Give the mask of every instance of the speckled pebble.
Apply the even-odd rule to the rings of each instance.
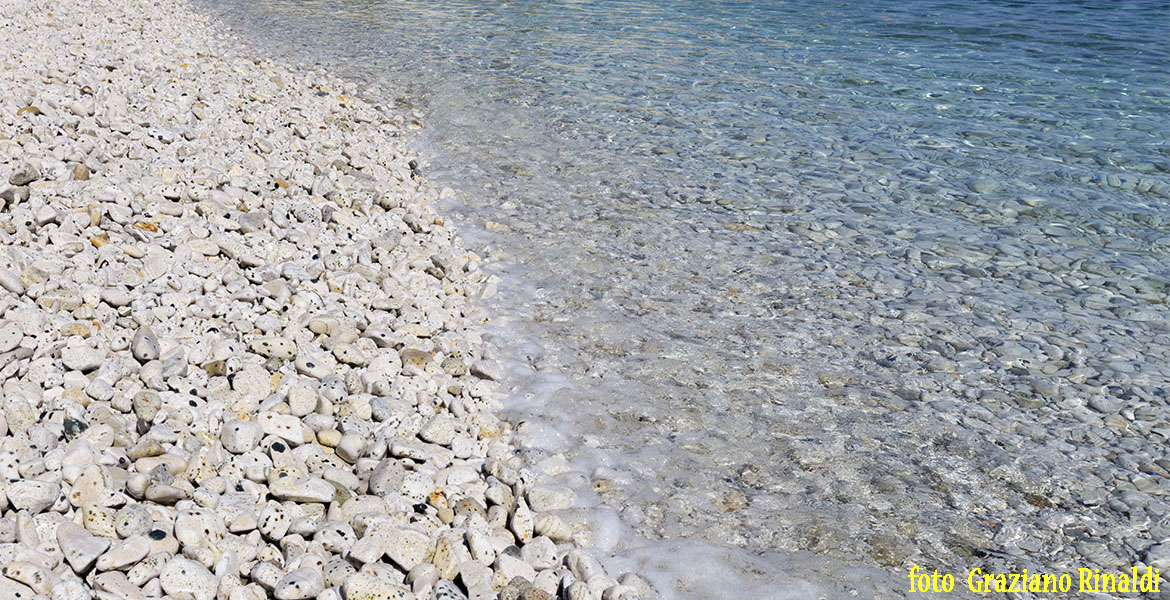
[[[169,560],[160,573],[159,578],[163,591],[171,595],[189,594],[196,600],[212,600],[215,596],[217,585],[214,575],[204,566],[194,561],[181,557],[176,557]]]
[[[292,571],[284,575],[273,588],[273,596],[278,600],[305,600],[316,597],[325,588],[321,573],[316,569],[309,567],[304,567]]]
[[[401,585],[392,583],[370,572],[360,571],[348,577],[342,587],[343,596],[347,600],[410,600],[413,595],[409,589]]]

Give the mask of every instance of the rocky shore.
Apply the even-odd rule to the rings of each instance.
[[[575,528],[557,513],[573,504],[570,491],[538,482],[516,455],[509,425],[493,415],[500,368],[476,331],[475,299],[494,293],[495,283],[434,208],[440,193],[423,181],[402,140],[418,115],[399,114],[359,99],[362,91],[321,71],[246,58],[181,1],[100,0],[80,6],[66,2],[1,0],[0,5],[0,192],[4,209],[0,215],[0,365],[4,407],[0,420],[0,529],[1,599],[29,598],[358,599],[560,598],[610,600],[653,597],[653,590],[637,575],[608,575],[596,557],[574,544]]]

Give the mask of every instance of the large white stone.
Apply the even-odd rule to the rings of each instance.
[[[201,564],[183,557],[173,557],[162,569],[159,578],[163,591],[172,595],[190,594],[196,600],[213,600],[216,594],[217,586],[216,580],[213,574]]]

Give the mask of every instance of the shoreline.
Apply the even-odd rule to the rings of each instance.
[[[856,220],[840,213],[859,200],[846,193],[822,210],[771,219],[746,207],[743,220],[621,202],[526,202],[549,187],[518,168],[497,183],[492,163],[423,148],[445,116],[415,113],[390,82],[356,54],[279,51],[192,4],[163,2],[145,6],[115,0],[76,17],[90,29],[84,42],[70,39],[72,9],[54,2],[7,9],[2,76],[28,76],[1,111],[0,189],[5,207],[0,282],[6,289],[0,369],[7,368],[0,469],[16,486],[1,483],[0,552],[20,565],[10,578],[36,579],[44,568],[66,589],[126,590],[112,569],[150,597],[167,592],[157,560],[111,569],[114,550],[162,547],[208,569],[224,597],[288,596],[319,573],[324,600],[338,596],[356,556],[384,549],[377,576],[417,594],[519,595],[503,581],[516,573],[534,584],[526,595],[598,599],[644,594],[644,577],[663,599],[719,596],[735,588],[741,597],[902,597],[907,569],[1005,572],[1165,565],[1165,459],[1150,442],[1166,435],[1156,413],[1165,384],[1156,367],[1165,329],[1142,324],[1161,313],[1152,288],[1113,288],[1147,271],[1092,261],[1109,253],[1065,252],[1029,232],[1037,221],[1074,222],[1040,196],[1011,199],[1033,181],[890,171],[892,185],[930,184],[988,216],[987,242],[952,252],[934,227],[955,223],[911,198],[897,204],[925,222],[898,230],[906,215]],[[323,502],[280,497],[287,475],[325,495],[318,479],[372,501],[393,525]],[[811,174],[844,160],[843,183],[860,185],[875,165],[826,141],[827,156],[793,163],[794,172]],[[553,567],[544,542],[522,543],[513,523],[522,498],[556,548]],[[692,271],[702,279],[667,291],[643,262]],[[921,303],[981,283],[992,306]],[[40,483],[58,484],[65,502],[16,508]],[[225,543],[205,544],[193,535],[222,507]],[[422,536],[432,536],[433,554],[407,570],[402,549]],[[438,181],[472,193],[485,180],[508,206],[493,206],[488,186],[463,206]],[[422,48],[436,22],[421,20],[400,37]],[[1079,331],[1036,317],[1077,309]],[[740,338],[733,324],[762,325],[762,315],[783,326]],[[796,291],[783,298],[739,284],[768,281]],[[268,553],[244,561],[234,542],[241,538]],[[1113,335],[1118,324],[1147,335],[1131,346]],[[1022,246],[1052,251],[1039,263],[1010,252]],[[685,254],[691,226],[707,252]],[[459,563],[450,588],[429,581]],[[761,244],[763,260],[736,250],[741,243]],[[860,205],[892,207],[881,190]],[[514,390],[515,366],[536,376]],[[94,496],[95,480],[126,497]],[[747,270],[724,278],[717,271],[738,261]],[[350,40],[341,27],[324,35],[326,43]],[[243,498],[265,499],[244,520]],[[889,240],[880,253],[852,240]],[[679,327],[679,313],[713,329]],[[687,338],[723,350],[718,354],[687,346]],[[450,534],[472,522],[484,536]],[[821,263],[836,266],[820,276],[802,272]],[[772,584],[745,590],[749,573]],[[420,495],[427,478],[446,492]],[[357,547],[375,529],[386,540]],[[23,165],[25,147],[45,160]],[[676,381],[639,388],[666,373]],[[199,480],[208,459],[218,476]],[[568,549],[588,546],[598,562]],[[483,138],[448,136],[472,146]]]
[[[514,311],[491,312],[497,325],[510,316],[520,320],[511,324],[536,335],[528,336],[509,331],[500,347],[512,348],[506,340],[526,344],[535,341],[539,348],[519,350],[522,366],[543,370],[545,365],[564,370],[564,375],[577,381],[567,394],[524,393],[542,387],[538,381],[512,398],[522,404],[513,414],[527,420],[517,439],[544,437],[548,444],[537,438],[530,449],[531,463],[539,465],[542,457],[563,452],[569,456],[571,470],[560,475],[587,502],[603,501],[612,512],[621,513],[623,522],[654,541],[690,536],[770,556],[770,565],[764,568],[768,573],[810,572],[809,564],[773,549],[825,551],[839,563],[858,553],[868,564],[903,570],[913,565],[959,568],[969,563],[994,565],[994,569],[1020,568],[1021,561],[993,552],[1001,543],[1012,556],[1019,550],[1015,547],[1031,541],[1026,537],[1012,537],[1013,532],[1048,528],[1039,511],[1054,508],[1045,502],[1049,488],[1015,488],[1014,479],[1001,475],[998,468],[992,477],[973,476],[959,489],[934,486],[934,473],[955,458],[973,468],[997,460],[1000,443],[1015,447],[1011,432],[1001,426],[1012,421],[1033,417],[1009,409],[1009,418],[990,423],[995,430],[989,430],[982,422],[966,428],[932,426],[939,415],[932,409],[941,407],[945,421],[971,398],[963,389],[940,380],[951,356],[945,353],[950,336],[943,336],[942,352],[934,354],[937,343],[914,325],[901,326],[890,320],[881,297],[846,295],[842,303],[805,303],[800,293],[778,304],[753,304],[768,297],[730,297],[730,293],[741,289],[737,282],[714,276],[704,278],[710,286],[691,286],[692,296],[674,294],[670,301],[637,306],[636,302],[617,302],[623,310],[620,331],[604,330],[604,324],[612,324],[600,294],[590,302],[589,293],[608,289],[613,275],[619,272],[644,277],[647,271],[627,267],[629,253],[679,259],[681,268],[711,274],[731,262],[720,251],[734,250],[718,242],[703,245],[717,250],[705,254],[719,258],[710,261],[696,260],[693,255],[683,257],[670,250],[644,253],[637,232],[626,233],[622,219],[616,215],[627,216],[634,230],[644,227],[660,235],[672,232],[655,226],[655,214],[633,211],[633,203],[607,202],[604,193],[585,203],[578,213],[583,223],[573,225],[561,221],[566,203],[543,201],[536,190],[551,191],[533,176],[537,169],[527,169],[528,173],[494,172],[491,159],[482,164],[468,159],[468,150],[483,149],[484,139],[465,127],[457,135],[452,134],[468,121],[452,114],[451,105],[436,105],[447,112],[428,118],[428,129],[438,123],[432,135],[443,142],[440,150],[420,152],[436,161],[438,178],[467,192],[468,207],[452,207],[460,222],[467,221],[477,233],[472,239],[483,240],[482,235],[500,242],[509,258],[520,258],[523,264],[539,265],[536,269],[520,268],[524,276],[509,277],[496,265],[487,268],[503,278],[502,296],[506,300],[498,303]],[[710,399],[716,407],[731,400],[735,417],[711,421],[712,410],[698,411],[708,427],[717,431],[746,431],[757,439],[777,439],[786,452],[767,452],[750,469],[710,469],[711,462],[737,464],[744,452],[742,444],[708,443],[702,427],[696,427],[685,402],[644,402],[653,396],[644,393],[632,404],[622,401],[629,390],[623,385],[599,392],[590,382],[607,374],[624,374],[623,383],[639,383],[638,376],[658,377],[639,365],[653,364],[640,354],[637,342],[623,344],[618,340],[653,339],[670,330],[669,322],[657,321],[655,326],[640,328],[636,317],[648,314],[669,318],[691,305],[701,314],[720,314],[719,323],[735,323],[742,314],[753,312],[735,308],[767,305],[783,311],[782,320],[804,334],[793,337],[774,330],[762,338],[802,347],[805,355],[793,360],[759,360],[744,356],[742,361],[721,361],[707,353],[691,353],[694,364],[705,365],[711,360],[723,373],[740,373],[740,365],[752,365],[756,371],[780,370],[781,378],[753,377],[754,391],[765,391],[765,396],[782,408],[769,408],[737,393],[736,377],[699,378],[709,392],[693,399],[705,407]],[[920,278],[912,287],[932,290],[952,285],[951,276],[939,281],[948,271],[925,259],[926,272],[915,271],[913,250],[921,244],[898,241],[907,230],[890,239],[900,255],[871,254],[868,248],[832,243],[837,233],[844,233],[844,239],[864,239],[867,234],[878,239],[891,234],[890,222],[879,220],[875,225],[850,221],[835,208],[847,210],[857,199],[834,203],[819,217],[828,220],[828,230],[807,221],[814,216],[776,219],[777,224],[759,214],[745,222],[711,223],[710,217],[687,218],[668,209],[681,223],[694,224],[704,240],[724,240],[734,245],[745,239],[755,242],[774,240],[772,255],[801,257],[792,264],[814,265],[826,259],[825,253],[854,268],[841,273],[851,285],[869,277],[858,278],[856,273],[876,267],[882,274],[874,284],[885,293],[891,293],[894,305],[905,304],[895,299],[906,291],[901,286],[887,287],[882,279],[892,274],[896,280],[902,277],[906,268]],[[405,49],[387,36],[367,33],[332,22],[328,13],[309,9],[302,13],[292,3],[264,2],[259,19],[252,21],[249,9],[227,10],[224,17],[242,24],[239,30],[246,39],[257,23],[269,23],[273,15],[288,15],[288,21],[279,27],[284,36],[297,36],[301,32],[316,43],[291,50],[306,61],[321,60],[332,68],[348,68],[347,60],[376,72],[380,56],[392,56],[385,51],[354,49],[351,56],[335,41],[365,43],[396,53]],[[882,314],[860,337],[876,343],[888,342],[895,357],[908,351],[905,346],[924,344],[923,350],[931,357],[931,375],[924,373],[904,379],[895,372],[904,367],[882,364],[875,374],[867,353],[854,353],[824,332],[838,332],[842,315]],[[686,589],[694,597],[705,597],[690,582],[699,581],[718,591],[718,584],[697,576],[696,559],[707,558],[697,551],[689,556],[685,569],[672,569],[660,563],[650,567],[660,555],[675,556],[677,552],[658,542],[654,553],[637,544],[641,537],[620,536],[619,545],[639,573],[656,575],[651,579],[659,589]],[[930,453],[931,466],[906,466],[898,459],[887,459],[872,450],[889,444],[911,453],[918,445],[892,442],[878,431],[888,423],[904,440],[916,440],[919,435],[949,447],[955,438],[978,442],[980,437],[992,453],[952,457],[950,452]],[[407,33],[402,38],[413,43],[437,38],[426,34],[431,30],[446,31],[445,21],[423,12],[415,25],[396,24],[388,30]],[[829,269],[827,277],[810,276],[797,267],[776,278],[799,290],[804,284],[828,291],[838,290],[839,283]],[[1022,566],[1033,569],[1067,560],[1070,544],[1052,543],[1053,537],[1045,535],[1052,552],[1029,555]],[[959,354],[954,363],[990,351],[1003,355],[990,336],[979,335],[979,343],[966,346],[956,343]],[[665,291],[660,287],[634,283],[637,279],[613,286],[620,295],[653,298]],[[838,471],[837,488],[845,497],[819,492],[800,494],[801,487],[816,489],[828,482],[819,472]],[[820,447],[850,439],[862,442],[861,453],[823,452]],[[946,182],[934,176],[934,182],[950,191],[954,186],[961,188],[955,196],[969,200],[977,199],[963,192],[969,188],[964,175]],[[369,23],[386,23],[402,14],[391,9],[385,18],[358,11],[350,16]],[[733,327],[710,324],[725,334],[709,340],[721,348],[725,342],[739,341]],[[681,361],[659,361],[668,372],[673,366],[684,374],[684,386],[696,377]],[[461,24],[459,29],[494,32],[507,38],[507,30],[494,30],[475,21]],[[558,319],[557,308],[585,308],[583,316]],[[690,448],[676,442],[674,435],[694,435],[690,438],[700,451],[689,455]],[[735,286],[729,290],[730,303],[705,291],[719,290],[721,283]],[[855,578],[824,575],[823,571],[813,575],[818,581],[848,582]],[[886,476],[906,468],[918,476],[903,479],[903,484]],[[659,339],[659,347],[686,353],[686,345]],[[607,333],[620,333],[607,348],[592,348]],[[757,424],[782,423],[779,436],[766,437],[767,426],[757,427]],[[669,435],[671,454],[656,456],[647,448],[668,446],[663,436]],[[1061,409],[1084,418],[1076,402],[1062,402]],[[1021,331],[1000,330],[1000,340],[1017,340]],[[401,81],[397,70],[375,77],[379,81]],[[871,437],[859,440],[840,431],[850,427]],[[943,478],[950,482],[962,470],[947,466]],[[1093,547],[1077,548],[1074,552],[1098,559]],[[593,220],[590,209],[603,208],[606,220]],[[768,280],[768,270],[751,272],[753,280]],[[595,428],[593,414],[614,418]],[[816,161],[801,164],[815,174],[822,166]],[[612,259],[599,270],[594,258],[600,255]],[[815,431],[826,421],[836,425],[829,433]],[[864,179],[851,170],[845,186]],[[980,377],[993,390],[999,390],[1001,382]],[[689,396],[687,389],[658,388],[658,392],[682,391],[682,398]],[[888,259],[910,258],[909,262],[891,267]],[[583,305],[570,289],[587,292]],[[732,252],[746,264],[759,266],[751,258]],[[466,178],[476,183],[469,185],[456,185],[467,169]],[[998,512],[1011,505],[1010,518],[1001,519]],[[687,243],[663,243],[666,248],[686,248]],[[921,247],[924,257],[933,257],[935,248]],[[1004,416],[1004,407],[990,407],[996,417]],[[786,390],[797,396],[791,402],[782,401]],[[680,460],[686,467],[668,464],[659,459]],[[951,402],[934,402],[954,391]],[[1015,500],[1018,493],[1026,493],[1022,507]],[[983,273],[963,271],[973,281]],[[444,48],[457,56],[466,48]],[[992,415],[980,407],[976,419]],[[987,202],[995,202],[1000,194],[987,194]],[[592,351],[578,357],[577,350],[589,347]],[[673,481],[687,482],[686,486],[663,485]],[[794,365],[806,365],[788,378]],[[785,223],[796,235],[784,236]],[[776,413],[789,413],[787,419],[776,420]],[[417,72],[430,69],[422,59]],[[442,11],[439,13],[458,17],[459,11]],[[884,590],[906,591],[902,584]],[[818,340],[822,345],[814,349],[808,340]],[[841,256],[833,253],[842,251],[861,254]],[[619,538],[611,532],[604,539],[612,541]],[[974,512],[955,507],[978,506]],[[915,315],[916,303],[910,303],[910,315]],[[975,333],[960,324],[959,332]],[[525,201],[510,203],[509,195]],[[1016,468],[1004,472],[1018,477]],[[785,352],[766,351],[771,357]],[[959,254],[960,263],[971,255]],[[1048,465],[1048,460],[1037,461],[1036,465]],[[957,366],[970,370],[969,362]],[[476,243],[487,249],[489,244],[482,241]],[[837,153],[825,160],[839,160]],[[807,423],[809,428],[788,423]],[[791,311],[805,308],[803,315]],[[845,223],[839,230],[837,218]]]
[[[475,329],[473,300],[494,286],[450,224],[435,212],[440,193],[421,180],[401,140],[407,118],[365,102],[354,84],[313,69],[248,58],[183,1],[143,4],[113,0],[81,13],[60,2],[3,3],[12,21],[1,74],[14,101],[4,106],[3,196],[6,203],[4,285],[5,407],[5,517],[0,520],[0,550],[12,591],[91,597],[95,591],[126,598],[189,594],[195,598],[486,597],[649,598],[654,592],[636,575],[609,576],[596,558],[573,545],[573,530],[555,513],[566,501],[529,481],[528,467],[515,458],[509,425],[495,418],[498,368]]]

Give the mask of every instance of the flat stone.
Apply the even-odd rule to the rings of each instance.
[[[295,344],[291,339],[280,337],[262,337],[251,340],[249,347],[255,353],[268,358],[275,358],[283,360],[289,360],[295,358],[297,352],[297,348]]]
[[[391,582],[371,572],[359,571],[348,577],[342,587],[343,597],[347,600],[407,600],[414,597],[408,588]]]
[[[22,295],[25,291],[25,285],[17,275],[11,271],[7,269],[0,268],[0,286],[13,294]]]
[[[349,576],[356,572],[354,566],[344,559],[335,559],[330,561],[323,567],[322,571],[326,587],[331,588],[342,586]]]
[[[273,502],[269,502],[260,513],[256,520],[258,531],[268,539],[277,541],[285,536],[288,531],[292,521],[291,517],[281,504]]]
[[[267,411],[263,411],[257,417],[257,421],[266,435],[272,435],[294,444],[301,444],[304,440],[303,427],[300,419],[294,416]]]
[[[316,379],[323,379],[332,373],[327,363],[320,357],[302,353],[298,353],[294,363],[298,373]]]
[[[544,536],[556,542],[566,542],[571,540],[573,535],[571,527],[559,516],[549,513],[539,513],[534,516],[534,534]]]
[[[338,457],[351,464],[356,462],[364,453],[367,446],[367,441],[365,437],[353,432],[344,434],[337,444],[335,450]]]
[[[79,345],[62,349],[61,354],[63,364],[69,369],[86,372],[94,370],[101,366],[105,358],[105,353],[89,346]]]
[[[336,359],[341,363],[359,367],[365,366],[368,362],[368,358],[356,345],[345,343],[334,344],[333,353]]]
[[[262,425],[253,421],[228,421],[221,426],[220,435],[220,440],[226,450],[235,454],[242,454],[257,448],[265,433]],[[298,434],[300,429],[298,423]]]
[[[315,388],[302,381],[293,385],[288,392],[287,399],[292,415],[299,417],[303,417],[313,413],[316,409],[318,405],[318,397]]]
[[[384,544],[385,538],[380,532],[374,531],[367,531],[365,536],[359,539],[350,546],[349,556],[351,560],[355,560],[362,564],[367,564],[379,561],[383,556],[385,552]]]
[[[41,178],[42,176],[40,169],[28,162],[23,162],[8,176],[8,181],[11,185],[18,186],[23,186],[33,182]]]
[[[502,367],[499,363],[489,360],[477,360],[471,364],[470,371],[472,375],[482,379],[493,381],[502,381],[506,375]]]
[[[181,511],[177,514],[173,528],[175,536],[183,546],[193,546],[201,544],[217,544],[226,535],[226,526],[217,512],[203,508],[194,508]]]
[[[520,558],[526,563],[539,570],[554,568],[558,562],[558,557],[556,545],[551,539],[545,536],[539,536],[534,538],[521,548]]]
[[[252,366],[246,368],[235,374],[232,380],[232,388],[248,399],[258,401],[264,400],[272,393],[273,383],[272,375],[264,368]]]
[[[439,414],[431,418],[423,427],[419,432],[419,437],[425,441],[436,444],[446,446],[450,445],[456,434],[455,419],[447,415]]]
[[[388,527],[383,530],[384,534],[383,546],[386,556],[405,570],[409,571],[417,565],[429,559],[434,546],[434,541],[426,534],[416,529],[403,527]]]
[[[277,499],[297,502],[328,503],[333,501],[336,491],[335,487],[326,480],[312,477],[308,478],[294,479],[290,477],[283,480],[279,480],[270,485],[270,493]]]
[[[313,541],[321,543],[326,550],[335,554],[345,555],[357,539],[354,529],[347,523],[339,521],[328,521],[320,526],[313,536]]]
[[[100,294],[101,300],[112,307],[117,308],[129,305],[133,301],[134,297],[129,291],[123,288],[104,288]]]
[[[111,543],[111,539],[94,536],[83,528],[72,523],[62,523],[57,530],[57,540],[62,553],[74,572],[80,575],[86,573],[93,568],[99,557],[109,548]]]
[[[274,597],[278,600],[305,600],[316,597],[323,590],[324,586],[322,575],[316,568],[304,567],[292,571],[283,576],[276,585],[273,591]]]
[[[127,539],[116,542],[97,560],[97,568],[102,571],[121,570],[137,563],[147,557],[151,549],[150,539],[145,535],[137,535]]]
[[[509,528],[516,537],[519,542],[524,543],[532,538],[534,531],[534,516],[524,500],[518,500],[516,506],[513,510],[508,522]]]
[[[173,557],[163,568],[159,576],[159,580],[163,589],[167,594],[176,595],[189,594],[196,600],[212,600],[216,597],[217,584],[214,575],[202,565],[194,561],[181,557]]]
[[[151,328],[147,327],[143,327],[138,329],[131,341],[131,352],[135,359],[142,363],[158,359],[160,355],[160,349],[159,340]]]
[[[445,580],[440,580],[434,584],[432,592],[433,600],[466,600],[467,596],[456,584],[451,581]]]
[[[116,512],[112,508],[96,505],[98,504],[84,504],[81,511],[83,519],[83,524],[86,530],[98,536],[112,539],[117,537],[116,530]]]
[[[538,512],[558,511],[571,508],[574,504],[575,494],[570,488],[558,486],[545,485],[532,487],[526,495],[531,510]]]
[[[12,507],[18,510],[26,510],[33,514],[40,513],[52,506],[60,494],[60,484],[30,479],[21,479],[7,483],[7,495]]]
[[[535,578],[536,574],[534,567],[523,560],[505,553],[499,553],[493,567],[503,581],[511,581],[518,577],[530,582]]]
[[[0,573],[9,579],[29,587],[38,594],[48,594],[57,582],[58,578],[53,572],[40,565],[24,561],[12,561],[3,566]]]
[[[142,589],[130,582],[125,574],[119,571],[109,571],[96,576],[94,580],[94,586],[97,591],[104,592],[103,597],[108,597],[120,600],[141,600],[145,598]]]
[[[0,353],[6,353],[16,348],[24,338],[24,334],[20,327],[14,323],[9,323],[0,328]]]

